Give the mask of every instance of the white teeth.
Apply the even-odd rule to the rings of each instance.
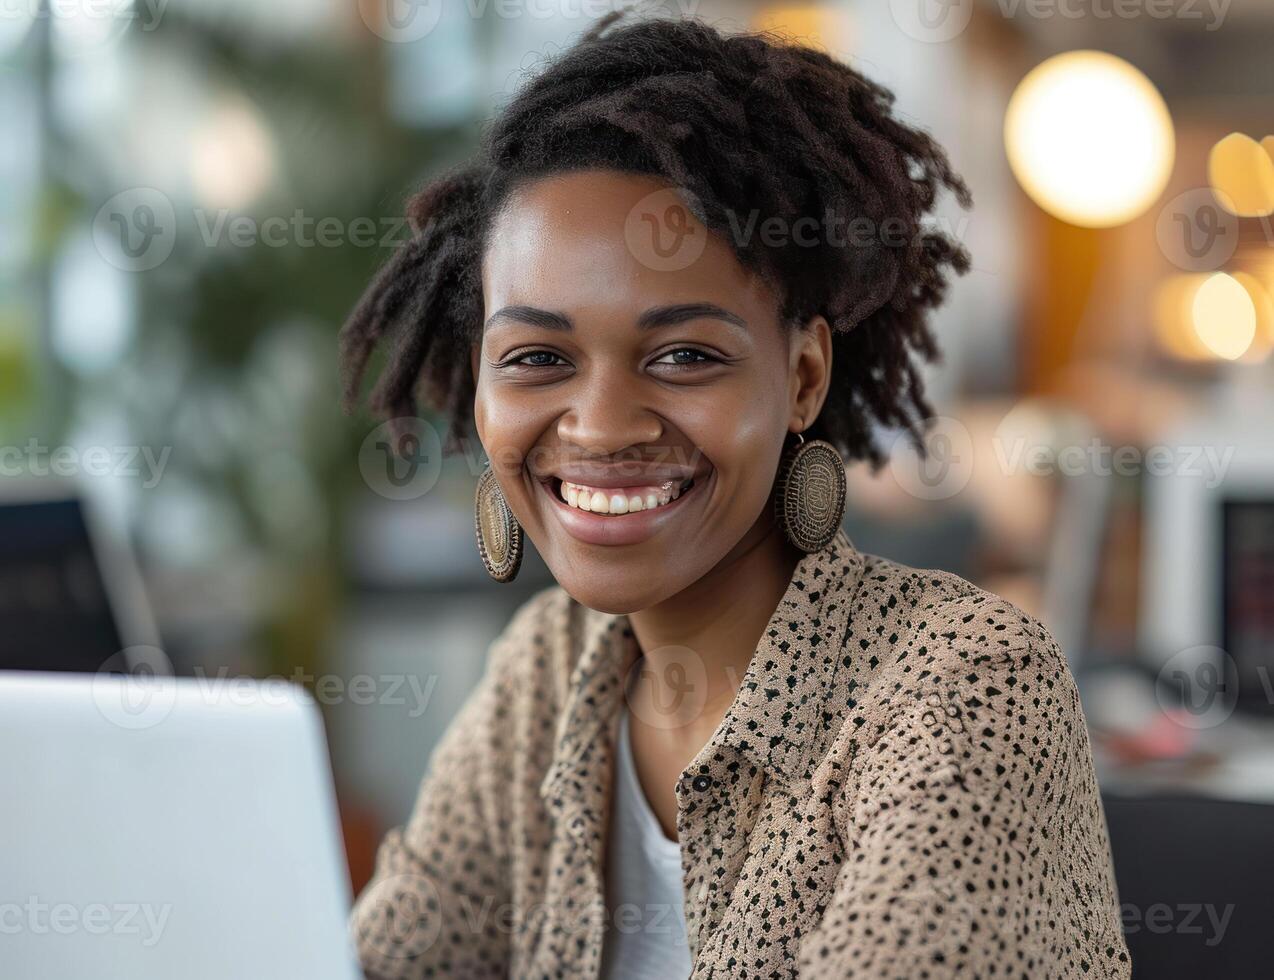
[[[562,481],[559,493],[566,503],[573,507],[593,513],[622,514],[653,509],[667,504],[681,496],[682,490],[670,480],[657,489],[652,487],[641,494],[628,495],[592,489]]]

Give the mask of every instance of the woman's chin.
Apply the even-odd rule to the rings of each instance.
[[[556,580],[569,595],[583,606],[598,612],[615,615],[624,615],[649,608],[676,592],[676,587],[653,589],[629,582],[607,582],[604,577],[586,582],[577,580],[572,576],[555,576]]]

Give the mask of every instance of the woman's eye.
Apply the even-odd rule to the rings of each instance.
[[[522,365],[534,367],[540,367],[555,366],[551,360],[560,356],[550,351],[532,351],[514,358],[505,363],[513,365]],[[545,358],[549,360],[532,361],[531,358]]]
[[[683,348],[668,352],[652,363],[672,364],[676,366],[685,366],[711,362],[717,359],[700,350],[689,348]],[[689,357],[683,358],[677,355],[689,355]],[[673,358],[670,362],[667,358]]]
[[[718,359],[701,350],[690,348],[681,348],[666,353],[652,363],[681,367],[716,362]],[[567,363],[557,353],[545,350],[528,351],[504,361],[504,366],[519,366],[536,368],[545,367],[554,367]]]

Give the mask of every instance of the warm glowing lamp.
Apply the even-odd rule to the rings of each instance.
[[[1256,336],[1257,312],[1251,296],[1242,283],[1226,273],[1216,273],[1209,276],[1198,288],[1193,297],[1191,313],[1195,332],[1199,339],[1216,356],[1235,361],[1246,353]]]
[[[1234,132],[1214,144],[1209,154],[1208,165],[1209,182],[1213,188],[1224,193],[1217,195],[1219,201],[1238,217],[1266,216],[1274,212],[1274,160],[1271,156],[1274,140],[1267,136],[1261,144],[1245,134]]]
[[[1144,212],[1165,188],[1173,165],[1175,141],[1172,120],[1162,97],[1146,76],[1124,60],[1100,51],[1077,50],[1052,57],[1034,68],[1021,80],[1008,105],[1003,134],[1010,166],[1023,189],[1042,209],[1070,223],[1090,227],[1108,227],[1125,222]]]

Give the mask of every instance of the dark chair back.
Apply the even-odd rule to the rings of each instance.
[[[1215,977],[1236,980],[1274,977],[1274,806],[1190,796],[1121,797],[1106,793],[1103,797],[1109,827],[1126,939],[1132,960],[1134,980],[1196,980]]]

